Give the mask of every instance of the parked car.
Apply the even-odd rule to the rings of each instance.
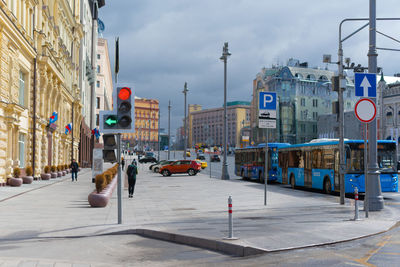
[[[164,176],[169,176],[173,174],[182,173],[187,173],[191,176],[195,175],[199,172],[201,168],[201,164],[194,160],[178,160],[171,163],[172,164],[163,165],[160,169],[159,173],[160,173]]]
[[[211,162],[220,162],[220,157],[219,156],[215,154],[216,155],[212,155],[211,158]]]
[[[146,157],[148,156],[141,158],[139,159],[139,163],[146,163],[151,162],[156,163],[157,161],[157,159],[153,157],[149,156],[151,157]]]
[[[203,169],[207,168],[208,165],[206,161],[196,160],[197,162],[201,164],[201,169]]]
[[[198,154],[196,158],[196,159],[201,160],[206,160],[205,156],[203,155],[205,154]]]
[[[170,164],[175,161],[171,160],[162,160],[164,161],[160,161],[159,163],[152,165],[153,166],[152,169],[154,172],[159,173],[160,168],[165,165]]]

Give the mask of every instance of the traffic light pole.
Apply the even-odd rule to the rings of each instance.
[[[118,224],[122,224],[122,190],[121,171],[121,152],[120,147],[121,133],[117,134],[117,153],[118,171],[117,183],[118,191],[117,189],[118,199]]]

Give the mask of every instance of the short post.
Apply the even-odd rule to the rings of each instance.
[[[233,221],[232,212],[233,214],[232,207],[232,198],[233,197],[229,196],[228,201],[228,209],[229,223],[229,227],[228,231],[229,233],[227,238],[225,238],[223,239],[235,240],[239,238],[233,237]]]
[[[359,198],[358,193],[358,189],[356,186],[354,190],[355,198],[355,213],[354,220],[359,220],[359,204],[358,202]]]
[[[209,165],[210,171],[210,178],[212,178],[211,165],[211,154],[209,154],[210,158],[210,167]]]

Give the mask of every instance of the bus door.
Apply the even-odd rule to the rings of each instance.
[[[281,152],[283,153],[279,153],[279,159],[278,159],[280,163],[280,167],[282,168],[282,184],[287,184],[288,182],[288,152]]]
[[[305,151],[304,154],[304,186],[307,187],[311,188],[312,186],[312,157],[311,159],[312,152],[310,151]]]
[[[340,191],[340,183],[339,170],[340,166],[339,153],[338,149],[335,149],[334,152],[334,190],[336,191]]]

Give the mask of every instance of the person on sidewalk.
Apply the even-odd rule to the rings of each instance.
[[[74,181],[74,177],[75,177],[75,181],[77,181],[77,175],[79,167],[79,166],[75,159],[73,159],[71,164],[70,165],[72,177],[72,181]]]
[[[129,198],[132,198],[133,196],[136,180],[136,175],[138,174],[138,170],[136,165],[135,165],[133,161],[132,162],[128,167],[127,169],[128,181],[128,186]]]
[[[122,156],[121,159],[121,166],[122,170],[124,170],[125,162],[124,158]]]

